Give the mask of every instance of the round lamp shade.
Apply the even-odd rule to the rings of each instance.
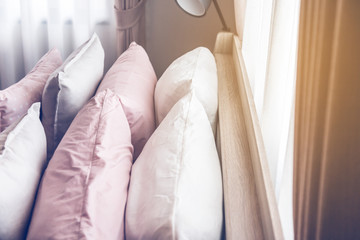
[[[206,12],[209,6],[210,6],[211,0],[176,0],[177,4],[186,12],[192,15],[197,16],[199,17],[204,15]]]

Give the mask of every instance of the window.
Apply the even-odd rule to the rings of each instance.
[[[246,3],[242,50],[247,70],[262,131],[271,176],[277,199],[284,234],[286,239],[293,239],[292,194],[292,172],[293,152],[294,102],[296,70],[297,47],[300,0],[253,0]]]

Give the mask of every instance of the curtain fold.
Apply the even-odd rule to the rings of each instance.
[[[360,196],[359,192],[360,180],[360,86],[360,1],[354,0],[301,0],[297,83],[296,90],[294,162],[294,190],[293,194],[295,239],[360,239]]]
[[[116,20],[117,28],[117,51],[118,55],[119,55],[126,50],[131,42],[134,41],[141,45],[145,48],[145,0],[115,0],[115,6],[114,4]]]
[[[116,40],[115,17],[113,11],[113,0],[0,0],[0,62],[0,89],[4,89],[22,78],[48,50],[55,47],[59,49],[64,59],[77,47],[87,40],[93,32],[96,32],[101,40],[105,53],[105,71],[110,67],[116,58]]]

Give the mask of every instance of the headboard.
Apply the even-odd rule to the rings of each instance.
[[[241,51],[241,42],[237,36],[228,32],[220,32],[217,36],[214,52],[218,73],[219,120],[217,130],[217,146],[221,159],[223,182],[225,231],[226,239],[283,239],[283,236],[274,192],[267,163],[265,150],[260,127]]]

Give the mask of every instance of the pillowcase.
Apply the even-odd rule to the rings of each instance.
[[[47,139],[47,158],[50,159],[54,151],[74,118],[78,112],[93,95],[103,75],[104,59],[104,51],[97,35],[95,33],[89,40],[77,49],[69,56],[60,68],[51,75],[45,87],[42,97],[42,122],[44,126]]]
[[[26,115],[21,119],[11,125],[4,131],[0,135],[0,187],[1,191],[0,204],[0,239],[25,239],[29,220],[40,178],[46,163],[46,140],[44,130],[39,118],[40,108],[40,103],[34,103],[28,110]]]
[[[217,72],[216,63],[213,55],[207,48],[199,47],[185,54],[174,61],[165,71],[157,83],[155,91],[155,103],[156,119],[157,125],[161,122],[176,102],[192,90],[194,89],[199,100],[202,104],[206,112],[212,127],[213,132],[215,135],[216,129],[218,99],[217,94],[218,88]]]
[[[109,88],[120,96],[122,101],[124,110],[130,126],[132,137],[132,141],[134,148],[134,159],[136,159],[142,150],[146,142],[155,129],[154,102],[154,92],[157,79],[153,68],[147,54],[143,48],[134,42],[132,42],[127,50],[120,56],[107,73],[99,86],[98,92],[102,91],[107,88]]]
[[[41,183],[27,239],[124,239],[124,212],[132,159],[131,133],[119,98],[109,89],[96,95],[77,115],[55,152],[46,170]]]
[[[222,180],[219,160],[211,127],[204,109],[193,93],[189,93],[174,106],[155,131],[146,144],[142,152],[134,164],[132,169],[126,213],[126,239],[221,239],[221,233],[223,218],[222,207]]]
[[[27,111],[33,103],[41,101],[41,96],[46,82],[50,74],[58,68],[62,63],[60,52],[56,49],[52,49],[42,57],[31,71],[22,79],[20,81],[5,89],[0,91],[0,133],[7,127],[18,120],[25,115]]]

